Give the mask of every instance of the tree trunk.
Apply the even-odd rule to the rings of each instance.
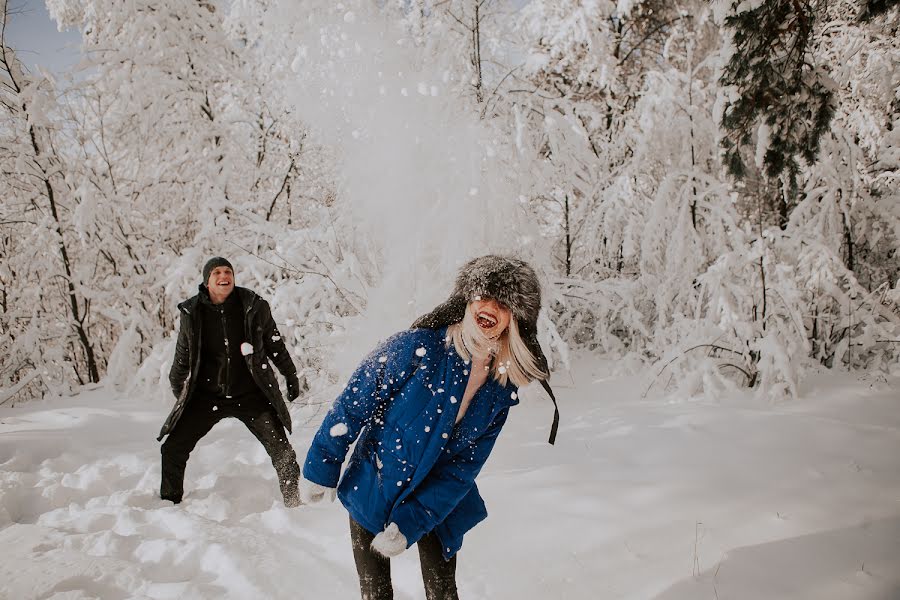
[[[567,277],[571,276],[572,250],[572,245],[570,221],[570,214],[569,197],[567,193],[565,196],[565,203],[564,207],[565,217],[566,247],[566,275]]]
[[[844,233],[844,238],[847,250],[846,266],[850,271],[855,273],[855,248],[852,235],[852,231],[848,216],[847,211],[842,211],[842,222]]]
[[[472,35],[473,53],[473,63],[476,73],[476,81],[475,85],[476,97],[478,103],[482,103],[484,98],[483,91],[483,83],[480,50],[480,4],[481,0],[473,0],[474,4],[474,11],[473,26],[471,31]]]

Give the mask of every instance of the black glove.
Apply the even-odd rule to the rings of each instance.
[[[295,374],[286,378],[288,401],[292,402],[300,396],[300,390],[301,392],[300,383],[297,374]]]

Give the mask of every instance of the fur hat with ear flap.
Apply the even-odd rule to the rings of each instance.
[[[480,297],[495,299],[508,307],[516,320],[521,337],[543,372],[549,374],[548,362],[537,339],[537,322],[541,304],[541,287],[535,271],[528,263],[516,258],[497,255],[486,255],[471,260],[461,267],[456,279],[454,289],[449,299],[415,321],[411,328],[441,329],[464,319],[467,303]],[[554,442],[559,419],[557,410],[554,416],[554,423],[551,433],[551,443]],[[548,384],[542,379],[542,384],[556,406],[556,400]]]
[[[487,255],[472,260],[462,267],[457,277],[453,295],[458,295],[470,300],[479,297],[492,298],[506,305],[511,311],[520,325],[536,328],[537,320],[541,305],[541,288],[537,277],[530,265],[520,259],[491,255]]]

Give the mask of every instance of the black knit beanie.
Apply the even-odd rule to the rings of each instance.
[[[226,259],[222,257],[213,257],[206,262],[203,268],[202,273],[203,278],[202,285],[206,287],[211,273],[216,267],[226,266],[234,271],[232,264]]]
[[[412,324],[412,328],[440,329],[461,321],[464,317],[467,304],[477,297],[491,298],[506,305],[516,320],[522,339],[534,357],[539,368],[549,376],[549,365],[537,339],[537,322],[541,304],[541,288],[536,273],[528,263],[517,258],[495,255],[486,255],[469,261],[460,268],[453,291],[448,299],[427,314],[420,317]],[[553,426],[551,430],[550,444],[554,442],[558,425],[558,410],[555,410]],[[540,381],[550,396],[556,409],[555,396],[545,380]]]

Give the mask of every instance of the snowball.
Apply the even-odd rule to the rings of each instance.
[[[333,437],[339,437],[348,434],[348,426],[344,423],[338,423],[330,428],[329,434]]]
[[[517,399],[517,394],[516,392],[512,392],[510,397],[514,400]]]
[[[428,431],[429,433],[431,429],[430,426],[426,426],[424,429],[427,434]]]
[[[453,404],[455,404],[457,402],[457,398],[456,400],[455,396],[451,396],[450,398],[450,402]]]
[[[272,341],[276,342],[281,340],[281,336],[277,334],[272,336]]]
[[[415,352],[416,356],[422,357],[426,355],[426,349],[423,347],[419,347]]]
[[[449,438],[448,433],[447,434],[446,432],[442,434],[442,438],[445,439]]]
[[[378,358],[378,362],[381,363],[385,363],[387,360],[387,356],[382,356]]]
[[[247,342],[243,342],[240,347],[242,355],[246,356],[254,353],[254,348],[251,344]]]

